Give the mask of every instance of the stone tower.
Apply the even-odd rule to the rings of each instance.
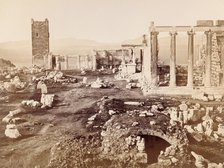
[[[45,21],[34,21],[32,18],[31,22],[32,36],[32,65],[36,65],[40,67],[46,67],[47,65],[47,57],[49,53],[49,24],[48,19],[45,19]]]

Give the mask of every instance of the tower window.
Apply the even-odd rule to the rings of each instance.
[[[36,33],[36,37],[39,37],[39,33]]]

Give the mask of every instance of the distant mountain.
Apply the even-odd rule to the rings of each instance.
[[[121,44],[142,44],[142,37],[138,37],[138,38],[127,40],[121,43],[102,43],[91,40],[78,39],[70,38],[64,39],[50,40],[50,50],[53,54],[70,55],[78,55],[91,54],[93,49],[104,50],[108,50],[117,49],[121,48]],[[32,54],[31,41],[17,41],[11,42],[0,43],[0,57],[11,61],[17,66],[30,66],[32,61]],[[177,35],[177,64],[185,64],[187,60],[187,35]],[[161,36],[161,38],[159,34],[159,58],[162,62],[169,63],[170,47],[170,36]],[[201,42],[201,36],[195,36],[195,46],[199,45]],[[195,47],[195,52],[197,53],[197,47]]]
[[[64,39],[50,40],[50,50],[53,54],[70,55],[78,55],[78,54],[82,55],[87,54],[91,54],[92,50],[95,49],[118,49],[120,46],[120,44],[106,43],[101,43],[94,41],[90,40],[76,39],[70,38],[68,39]],[[0,57],[12,61],[15,65],[20,67],[23,66],[31,66],[32,60],[32,48],[31,41],[13,41],[15,42],[10,42],[0,43]]]

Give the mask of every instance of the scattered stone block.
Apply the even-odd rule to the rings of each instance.
[[[144,102],[124,102],[125,105],[130,105],[139,106],[143,106],[144,104]]]
[[[52,94],[42,94],[41,101],[42,105],[41,108],[48,107],[52,107],[54,99],[54,96],[56,95]],[[35,108],[38,104],[38,103],[35,102],[33,105]],[[36,106],[34,106],[35,104]]]
[[[143,151],[144,153],[145,147],[145,139],[144,138],[140,138],[142,139],[138,140],[136,144],[137,146],[138,151],[142,153]]]
[[[178,162],[179,160],[175,157],[171,157],[171,159],[170,159],[173,164],[174,162],[174,164]]]
[[[18,114],[24,112],[20,109],[15,109],[17,110],[9,111],[9,115],[14,116]]]
[[[150,125],[155,125],[156,123],[154,120],[152,121],[150,121]]]
[[[214,99],[217,101],[222,101],[223,95],[219,94],[214,94]]]
[[[195,132],[191,125],[185,125],[184,127],[187,131],[187,132],[191,134]]]
[[[22,118],[17,117],[12,119],[12,123],[17,124],[21,123],[26,122],[26,119],[22,119]]]
[[[11,121],[13,116],[9,114],[3,118],[2,121],[2,122],[9,123],[11,122],[9,121]]]
[[[216,164],[218,163],[208,163],[208,168],[223,168],[223,164],[222,163]]]
[[[151,112],[155,113],[158,112],[158,106],[156,105],[152,105],[151,110]]]
[[[139,125],[139,123],[137,122],[133,122],[132,125],[133,127]]]
[[[195,158],[195,166],[198,168],[202,168],[207,167],[208,161],[209,160],[207,160],[201,155],[196,154],[195,152],[191,151],[192,156]]]
[[[208,100],[210,101],[214,101],[215,100],[214,95],[208,95]]]
[[[83,81],[82,82],[83,84],[87,84],[87,77],[83,77]]]
[[[194,128],[197,132],[201,133],[204,133],[204,131],[202,123],[200,123]]]
[[[110,110],[108,111],[109,115],[113,115],[116,114],[116,111],[112,110]]]
[[[168,158],[164,159],[166,158],[158,158],[158,163],[161,165],[163,165],[167,167],[172,165],[172,161]]]
[[[10,138],[16,139],[17,138],[21,137],[21,135],[16,127],[16,125],[14,124],[9,124],[7,125],[6,126],[5,135]]]
[[[146,115],[151,117],[155,115],[151,112],[149,111],[148,111],[146,111]]]
[[[94,121],[97,115],[98,114],[95,114],[89,118],[88,117],[88,121]]]
[[[188,109],[188,105],[184,102],[182,102],[179,106],[180,110],[182,111],[186,111]]]
[[[219,124],[218,127],[217,134],[224,137],[224,124]]]

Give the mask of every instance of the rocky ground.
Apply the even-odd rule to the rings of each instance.
[[[198,102],[204,108],[212,106],[216,109],[219,106],[224,106],[224,102],[205,102],[185,97],[143,96],[140,88],[130,89],[126,88],[127,81],[116,81],[111,74],[83,74],[71,72],[64,72],[70,76],[74,76],[78,79],[78,83],[47,83],[48,87],[49,93],[55,94],[55,100],[52,108],[27,108],[20,105],[23,100],[31,100],[40,101],[40,93],[35,87],[35,85],[30,86],[24,91],[7,94],[10,97],[5,101],[0,101],[0,118],[3,119],[10,111],[21,108],[25,111],[15,116],[24,120],[16,124],[16,125],[21,136],[16,139],[11,139],[5,136],[6,123],[0,122],[0,167],[5,168],[18,168],[22,167],[29,168],[33,167],[38,168],[47,167],[51,168],[96,167],[159,167],[195,167],[195,158],[191,155],[191,151],[201,155],[210,162],[219,163],[224,163],[224,142],[220,135],[217,139],[205,137],[201,138],[198,134],[190,134],[181,124],[173,125],[170,124],[170,116],[168,111],[169,107],[178,107],[183,101],[187,102],[189,108]],[[96,81],[97,77],[104,79],[113,84],[108,88],[92,88],[88,83]],[[161,141],[161,143],[154,147],[160,162],[151,160],[145,156],[149,154],[150,142]],[[223,122],[224,117],[223,113],[217,113],[212,119],[215,120],[217,115],[221,121],[214,122],[217,123]],[[21,80],[30,81],[32,75],[28,74],[21,77]],[[187,125],[197,126],[202,121],[194,121]],[[152,135],[162,138],[151,140],[147,135]],[[87,77],[87,84],[80,84],[84,76]],[[144,146],[143,139],[147,141]],[[157,152],[163,149],[163,153]],[[167,145],[171,147],[166,150]],[[161,139],[166,141],[166,144]]]

